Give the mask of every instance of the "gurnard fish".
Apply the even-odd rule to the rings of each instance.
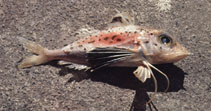
[[[26,48],[30,51],[36,55],[32,56],[24,59],[18,66],[18,68],[25,68],[46,63],[53,60],[60,60],[78,64],[85,65],[91,67],[90,71],[94,71],[102,67],[108,66],[111,67],[138,67],[133,73],[140,81],[144,83],[147,79],[152,77],[154,81],[155,87],[155,92],[157,92],[157,81],[151,69],[152,68],[158,71],[158,72],[166,77],[168,84],[166,91],[168,90],[169,84],[169,80],[165,73],[162,72],[151,64],[156,64],[171,63],[176,62],[191,54],[176,40],[176,38],[171,36],[167,33],[158,29],[146,28],[133,24],[135,23],[134,14],[128,12],[121,12],[117,11],[119,12],[113,16],[107,27],[103,30],[97,30],[85,32],[81,38],[71,44],[68,45],[61,49],[51,50],[42,47],[42,46],[30,41],[28,41],[22,38],[20,40],[24,43]]]

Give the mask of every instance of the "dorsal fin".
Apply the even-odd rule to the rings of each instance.
[[[134,12],[132,11],[128,12],[130,11],[125,11],[121,12],[117,10],[116,9],[117,13],[117,14],[113,16],[108,25],[108,28],[118,27],[122,26],[133,25],[135,24]]]

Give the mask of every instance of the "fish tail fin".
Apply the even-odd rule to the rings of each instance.
[[[31,41],[27,40],[23,38],[19,38],[19,41],[23,43],[24,47],[34,54],[36,54],[29,57],[27,57],[24,59],[23,60],[18,66],[19,69],[30,67],[36,65],[38,65],[48,62],[49,60],[48,56],[44,53],[47,51],[45,51],[46,49],[42,47],[42,46]]]
[[[23,60],[18,66],[19,69],[30,67],[36,65],[38,65],[48,62],[48,61],[45,56],[38,55],[37,57],[37,55],[33,55],[33,56],[28,57]]]

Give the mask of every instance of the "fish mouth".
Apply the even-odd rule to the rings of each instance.
[[[185,57],[192,55],[194,54],[190,52],[185,48],[183,48],[182,52],[181,50],[181,55]]]
[[[187,56],[193,56],[195,54],[190,52],[189,52],[188,51]]]
[[[177,53],[171,54],[175,56],[172,57],[172,62],[176,62],[185,58],[188,56],[193,55],[193,53],[189,52],[187,49],[183,48],[182,50],[175,52]]]

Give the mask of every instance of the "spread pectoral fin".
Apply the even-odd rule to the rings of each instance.
[[[104,47],[106,48],[96,48],[92,50],[87,53],[87,57],[88,63],[92,66],[93,70],[99,69],[99,68],[122,61],[123,61],[131,57],[133,54],[132,52],[126,49],[122,48],[108,47]]]

